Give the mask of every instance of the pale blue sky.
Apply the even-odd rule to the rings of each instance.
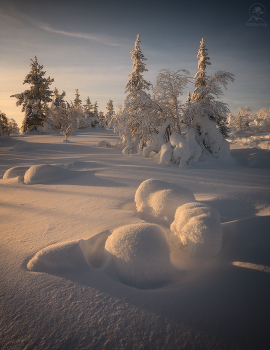
[[[1,79],[0,90],[0,110],[21,124],[23,116],[16,104],[16,99],[8,96],[24,91],[29,86],[21,84],[29,71],[30,59],[36,55],[40,64],[44,65],[47,75],[56,80],[51,86],[67,92],[67,100],[74,100],[75,89],[78,89],[84,103],[88,95],[92,103],[98,102],[99,110],[106,111],[107,100],[112,99],[115,106],[125,100],[125,85],[132,68],[130,51],[134,48],[137,33],[141,35],[141,48],[145,56],[148,70],[144,77],[154,83],[159,69],[166,68],[176,70],[185,68],[194,76],[197,70],[197,54],[201,38],[205,39],[212,65],[208,69],[208,75],[218,70],[224,70],[235,74],[235,83],[230,83],[223,99],[234,114],[239,106],[249,106],[255,112],[262,108],[270,108],[270,44],[270,7],[265,3],[261,3],[266,11],[262,18],[268,26],[246,26],[250,17],[249,10],[254,1],[228,1],[220,3],[213,1],[138,1],[134,2],[120,1],[103,1],[79,0],[72,2],[58,0],[42,2],[31,0],[0,0],[0,75]],[[186,100],[187,89],[181,100]]]

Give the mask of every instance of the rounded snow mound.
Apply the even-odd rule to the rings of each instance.
[[[105,253],[111,257],[117,275],[122,282],[131,286],[141,288],[152,288],[160,284],[164,283],[172,271],[172,267],[170,259],[170,250],[165,231],[160,226],[153,224],[144,223],[140,224],[133,224],[124,226],[115,230],[108,238],[105,244]]]
[[[3,179],[7,179],[14,178],[20,176],[18,177],[23,177],[25,173],[29,168],[29,165],[28,167],[16,166],[18,167],[13,167],[9,169],[4,173],[3,178]]]
[[[65,243],[60,243],[49,246],[43,249],[36,253],[34,257],[29,261],[26,268],[30,271],[38,272],[55,273],[63,271],[71,271],[84,268],[87,266],[83,255],[79,246],[77,242],[69,242]]]
[[[187,203],[196,201],[192,192],[188,189],[182,186],[174,184],[159,180],[149,179],[141,183],[137,190],[135,194],[135,201],[137,210],[141,215],[144,220],[161,224],[168,226],[173,222],[176,209],[180,206]]]
[[[97,146],[100,147],[111,147],[111,145],[108,141],[104,140],[102,140],[98,142]]]
[[[194,203],[187,203],[177,208],[175,215],[175,219],[170,228],[172,232],[171,236],[169,238],[174,245],[179,248],[183,248],[188,250],[190,256],[196,258],[206,258],[214,256],[220,252],[222,245],[222,228],[220,222],[220,217],[219,212],[215,209],[202,203],[196,202]]]
[[[25,172],[24,179],[24,183],[27,184],[40,184],[52,182],[60,180],[65,178],[68,177],[69,171],[69,170],[56,166],[52,165],[48,165],[44,164],[46,165],[36,165],[32,166]]]

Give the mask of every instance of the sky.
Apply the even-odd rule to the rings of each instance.
[[[154,85],[159,70],[167,68],[173,71],[180,69],[188,69],[192,78],[198,70],[198,60],[197,55],[201,39],[205,39],[211,63],[206,72],[210,75],[219,70],[235,73],[235,83],[229,83],[221,100],[226,102],[232,113],[236,115],[238,107],[249,106],[253,112],[270,107],[270,6],[265,1],[258,4],[251,0],[231,1],[162,1],[158,0],[138,1],[79,0],[75,1],[49,0],[42,2],[34,0],[0,0],[0,109],[9,118],[14,118],[20,126],[23,118],[20,106],[16,107],[16,98],[10,98],[12,94],[20,93],[29,88],[27,84],[23,85],[24,78],[30,71],[30,60],[37,56],[39,64],[43,65],[47,77],[55,78],[51,87],[52,91],[56,86],[60,92],[66,91],[66,101],[75,100],[75,89],[79,90],[80,97],[84,104],[89,95],[92,105],[96,100],[100,111],[106,112],[106,104],[110,98],[113,102],[116,110],[118,104],[125,102],[125,85],[132,70],[131,50],[133,50],[137,34],[141,35],[141,50],[147,59],[146,64],[147,71],[143,77]],[[253,18],[248,22],[258,5],[262,9],[257,21]],[[191,84],[180,98],[184,102],[187,96],[188,90],[194,91]]]

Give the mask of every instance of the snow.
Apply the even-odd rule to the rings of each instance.
[[[63,136],[32,133],[0,138],[0,176],[10,173],[0,180],[1,204],[1,272],[0,293],[1,349],[86,349],[222,349],[268,349],[270,345],[269,327],[270,209],[269,193],[270,181],[269,148],[259,148],[252,140],[252,148],[230,139],[232,162],[227,164],[214,160],[200,161],[183,169],[173,164],[169,167],[161,167],[154,159],[135,154],[126,156],[115,146],[118,138],[112,131],[96,128],[79,130],[69,137],[70,143],[62,143]],[[189,255],[188,250],[169,245],[172,268],[169,263],[164,232],[170,237],[170,226],[179,207],[193,206],[199,202],[219,212],[223,235],[221,251],[213,257],[197,259]],[[151,231],[152,238],[144,244],[134,240],[128,251],[122,250],[125,257],[130,257],[130,263],[116,269],[113,255],[109,259],[104,247],[111,241],[122,246],[115,232],[122,232],[126,238],[132,227],[147,228],[150,223],[155,223]],[[218,232],[217,216],[211,209],[199,219],[196,214],[190,218],[199,233],[213,242]],[[151,179],[172,184],[170,188],[162,187],[160,182],[154,187],[140,191],[142,211],[137,212],[134,198],[144,181]],[[137,283],[142,265],[154,278],[148,285]],[[35,183],[28,184],[17,180],[28,171],[31,175],[34,169],[38,170]],[[191,200],[181,203],[183,191],[176,192],[178,187],[188,189]],[[26,144],[26,151],[13,152],[14,144]],[[107,140],[113,147],[96,147],[100,140]],[[139,248],[141,262],[130,254]],[[54,171],[48,175],[42,165],[50,165]],[[182,220],[190,211],[185,210],[176,217]],[[147,264],[150,252],[157,264]],[[166,262],[163,267],[155,254],[160,254]],[[252,157],[261,160],[252,164],[247,160]],[[193,245],[189,230],[184,234]],[[212,247],[204,244],[204,253]],[[161,271],[165,271],[161,279],[164,284],[159,283]],[[203,229],[204,219],[209,229]],[[193,207],[192,212],[203,209]],[[137,277],[130,276],[133,271]],[[142,231],[138,228],[138,237]]]
[[[24,177],[24,183],[29,185],[30,184],[37,184],[48,183],[58,181],[70,176],[70,171],[62,168],[61,167],[48,164],[43,164],[39,165],[34,165],[32,166],[25,172]]]
[[[184,204],[176,209],[175,218],[169,229],[175,234],[171,236],[172,241],[179,247],[183,247],[188,250],[190,256],[194,258],[206,258],[217,255],[220,251],[222,246],[222,228],[220,222],[220,214],[215,208],[198,202]]]
[[[105,250],[109,255],[113,261],[117,274],[124,283],[135,287],[144,288],[151,288],[163,282],[170,277],[171,272],[173,268],[170,259],[170,250],[165,231],[158,225],[146,223],[142,223],[123,226],[115,230],[108,238],[105,245]]]
[[[194,129],[190,129],[186,135],[186,139],[188,143],[190,151],[190,163],[197,163],[201,155],[201,148],[200,146],[195,139],[195,133]]]
[[[173,150],[171,146],[170,142],[163,144],[159,153],[156,157],[158,157],[159,161],[159,164],[162,165],[166,166],[167,165],[170,163],[172,156],[172,150]]]
[[[161,223],[168,227],[174,219],[176,208],[186,203],[195,201],[195,198],[193,194],[189,189],[179,185],[170,183],[160,180],[152,179],[148,179],[141,183],[137,190],[135,194],[135,201],[137,210],[140,214],[142,218],[150,222]]]

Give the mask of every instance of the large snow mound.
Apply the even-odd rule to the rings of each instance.
[[[23,177],[25,173],[29,168],[30,167],[17,166],[9,169],[4,173],[3,178],[3,179],[7,179],[14,178],[20,176],[18,177]]]
[[[77,242],[69,242],[65,243],[60,243],[49,246],[43,249],[36,253],[34,257],[29,261],[27,265],[27,269],[31,271],[38,272],[55,273],[63,271],[71,271],[84,268],[87,266],[84,256]]]
[[[185,204],[177,208],[175,215],[175,219],[170,228],[173,234],[169,238],[176,247],[187,249],[191,257],[198,258],[206,258],[214,256],[220,252],[222,245],[222,228],[220,222],[220,216],[218,211],[214,208],[199,202]]]
[[[117,229],[109,236],[105,244],[105,254],[108,254],[111,258],[115,267],[116,272],[119,278],[123,283],[140,288],[150,288],[163,282],[169,278],[173,268],[170,259],[170,250],[165,231],[160,226],[153,224],[143,223],[141,224],[133,224],[124,226]]]
[[[42,164],[44,165],[36,165],[32,166],[25,172],[24,179],[24,183],[27,184],[40,184],[53,182],[64,179],[70,176],[71,171],[58,166],[51,165],[47,164]]]
[[[137,210],[140,214],[143,219],[147,221],[161,224],[168,226],[173,222],[176,209],[184,204],[195,201],[195,198],[193,194],[189,189],[182,186],[163,181],[162,180],[148,179],[141,183],[137,190],[135,194],[135,201]]]

